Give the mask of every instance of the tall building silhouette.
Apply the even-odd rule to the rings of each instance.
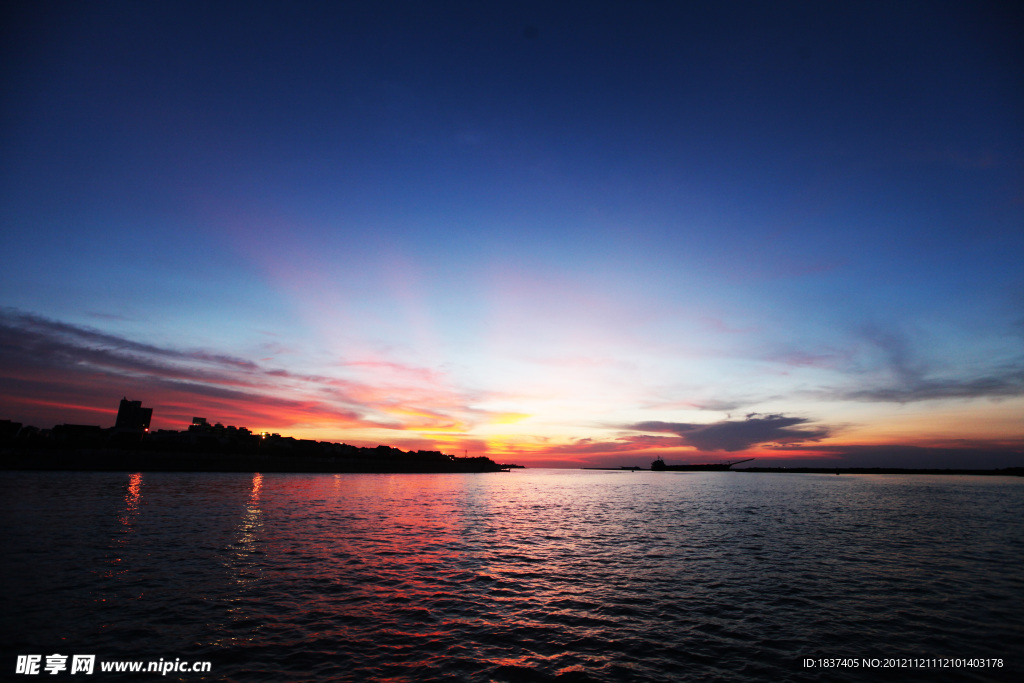
[[[134,432],[143,433],[149,430],[152,414],[152,408],[146,408],[142,407],[141,401],[129,401],[126,397],[121,400],[115,426],[116,431]]]

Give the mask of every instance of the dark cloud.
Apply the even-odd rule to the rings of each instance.
[[[741,451],[760,444],[793,444],[821,440],[829,435],[828,429],[823,427],[805,427],[811,421],[805,418],[786,416],[779,414],[771,415],[749,414],[744,421],[726,420],[708,424],[678,423],[654,421],[637,423],[624,427],[629,430],[644,432],[665,432],[675,434],[681,438],[682,444],[694,447],[702,451]]]

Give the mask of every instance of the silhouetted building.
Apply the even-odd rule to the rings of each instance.
[[[0,443],[13,442],[17,436],[23,425],[19,422],[15,422],[5,419],[0,421]]]
[[[53,427],[51,434],[54,441],[67,446],[90,447],[99,447],[107,440],[108,431],[99,426],[71,424],[61,424]]]
[[[152,414],[152,408],[143,408],[140,401],[129,401],[126,397],[121,400],[115,425],[115,429],[120,432],[137,432],[139,433],[148,432],[150,425]]]

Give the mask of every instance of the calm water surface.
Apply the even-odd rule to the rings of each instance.
[[[1024,668],[1024,480],[1009,478],[522,470],[488,475],[133,474],[0,472],[4,679],[13,677],[15,654],[96,654],[99,660],[210,660],[212,674],[167,675],[163,680],[304,681],[308,680],[625,681],[730,680],[865,680],[885,677],[880,671],[804,669],[804,657],[1003,658],[1004,669],[899,672],[902,680],[1019,680]],[[116,675],[71,676],[66,672],[45,680],[112,680]]]

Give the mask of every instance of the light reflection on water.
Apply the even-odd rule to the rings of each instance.
[[[14,634],[4,651],[25,654],[70,650],[114,659],[177,657],[212,660],[215,680],[540,680],[817,679],[800,668],[802,657],[1003,657],[1010,668],[955,674],[966,680],[1008,680],[1021,666],[1023,580],[1017,567],[1024,556],[1024,481],[1000,478],[598,472],[529,470],[489,475],[384,475],[0,473],[0,506],[7,531],[4,562],[5,631]],[[830,678],[858,679],[856,672],[834,671]]]
[[[143,473],[134,473],[129,475],[126,484],[124,496],[124,506],[119,518],[120,526],[116,531],[110,543],[110,555],[107,559],[107,567],[104,577],[109,578],[117,574],[127,571],[119,551],[130,543],[129,535],[135,531],[136,521],[141,501]]]
[[[229,547],[228,563],[235,582],[239,584],[245,584],[257,581],[262,571],[262,563],[259,558],[265,553],[258,547],[262,540],[263,524],[262,511],[260,507],[260,493],[263,481],[263,475],[255,472],[252,476],[251,491],[237,527],[234,543]]]

